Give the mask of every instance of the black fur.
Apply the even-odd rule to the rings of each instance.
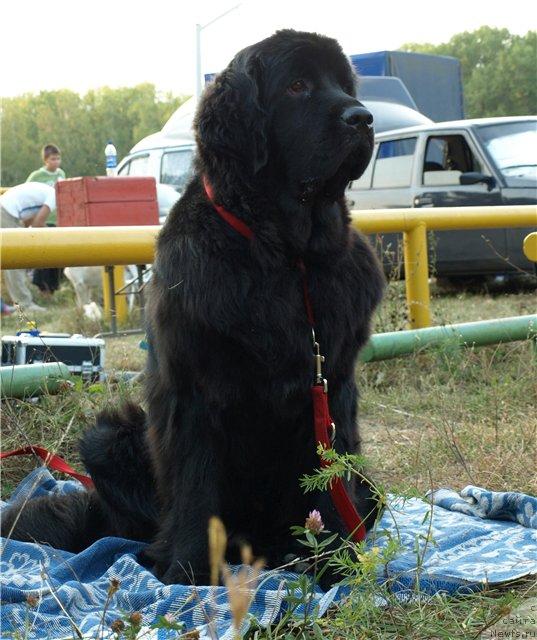
[[[340,118],[344,109],[355,104],[355,75],[336,41],[314,34],[285,30],[238,53],[202,96],[195,123],[198,152],[195,174],[160,232],[148,303],[150,353],[146,375],[148,443],[158,499],[154,499],[153,478],[145,461],[145,446],[139,442],[130,452],[129,437],[139,437],[142,414],[128,407],[129,418],[106,415],[85,438],[81,450],[97,487],[109,531],[153,541],[148,551],[159,577],[167,583],[182,581],[192,570],[199,583],[208,579],[207,525],[210,515],[220,515],[232,539],[247,539],[272,567],[295,549],[289,528],[303,523],[310,509],[319,508],[328,530],[346,533],[327,493],[303,494],[298,478],[319,466],[314,439],[310,390],[313,373],[312,342],[304,307],[302,275],[296,260],[304,262],[329,388],[331,413],[337,425],[337,451],[359,452],[354,368],[357,354],[367,339],[372,312],[382,296],[383,280],[377,260],[365,239],[350,227],[343,189],[367,167],[373,147],[373,132],[366,124],[349,125]],[[253,228],[255,239],[247,241],[219,217],[203,192],[202,175],[212,183],[216,200]],[[361,514],[375,514],[376,503],[367,484],[349,485]],[[158,502],[158,517],[151,509]]]
[[[27,502],[16,503],[11,507],[2,511],[1,524],[1,537],[12,538],[26,542],[46,543],[54,548],[68,550],[76,553],[86,548],[96,540],[109,534],[107,520],[98,496],[95,492],[80,491],[63,496],[43,496],[31,499]]]
[[[142,408],[132,404],[125,404],[120,411],[110,410],[99,415],[95,426],[86,432],[80,442],[80,456],[92,478],[106,516],[109,529],[108,535],[116,535],[137,540],[150,540],[156,532],[158,509],[150,458],[147,450],[146,433],[146,417]]]

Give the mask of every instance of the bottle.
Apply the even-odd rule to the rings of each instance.
[[[105,148],[106,166],[106,172],[107,176],[114,176],[117,163],[117,151],[112,141],[113,140],[108,140]]]

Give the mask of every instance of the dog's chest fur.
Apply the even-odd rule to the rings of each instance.
[[[363,238],[346,228],[346,240],[334,261],[304,254],[306,275],[297,266],[297,258],[283,257],[268,268],[255,259],[257,249],[223,222],[211,208],[200,209],[199,202],[183,198],[161,235],[149,299],[152,379],[149,384],[149,415],[162,456],[190,449],[191,430],[181,426],[193,422],[184,409],[205,406],[211,419],[197,427],[196,437],[218,441],[217,451],[234,466],[231,476],[242,479],[255,472],[256,495],[265,481],[273,482],[275,467],[298,474],[296,452],[306,448],[311,452],[298,465],[312,468],[315,459],[310,390],[314,374],[312,328],[308,322],[303,290],[306,284],[315,320],[315,333],[325,359],[323,370],[334,398],[352,379],[357,352],[367,338],[369,317],[380,296],[380,272],[371,250]],[[200,217],[206,215],[205,225],[198,224]]]
[[[179,209],[160,238],[155,280],[151,295],[156,304],[151,304],[153,333],[159,340],[155,345],[160,367],[164,366],[170,382],[181,378],[184,371],[213,393],[219,384],[226,388],[235,381],[235,389],[247,395],[251,386],[258,392],[261,380],[265,380],[268,394],[283,400],[298,388],[306,390],[313,373],[312,328],[308,322],[303,287],[307,287],[315,319],[315,332],[326,360],[324,371],[336,381],[349,376],[358,350],[366,339],[370,312],[380,294],[380,278],[376,260],[364,238],[345,228],[346,241],[334,260],[317,260],[304,256],[306,274],[297,267],[297,258],[283,257],[268,267],[256,263],[250,240],[241,237],[209,208],[206,214],[210,220],[209,229],[200,228],[190,219],[188,202],[181,201]]]

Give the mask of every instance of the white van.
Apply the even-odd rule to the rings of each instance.
[[[168,185],[180,193],[183,189],[190,175],[195,146],[193,140],[186,140],[173,136],[167,136],[160,132],[144,139],[133,148],[129,154],[118,164],[117,175],[142,176],[153,176],[159,184]]]
[[[195,109],[195,100],[191,98],[178,108],[159,132],[149,135],[134,146],[128,155],[117,166],[117,175],[146,176],[154,176],[158,184],[171,186],[177,192],[181,193],[191,173],[195,144],[192,129],[192,125]]]

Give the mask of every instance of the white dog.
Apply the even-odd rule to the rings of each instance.
[[[102,319],[103,315],[102,309],[99,303],[102,303],[102,267],[65,267],[64,274],[71,283],[75,291],[77,306],[84,310],[84,315],[91,320],[98,321]],[[125,267],[125,283],[130,282],[137,277],[137,271],[136,266],[130,265]],[[134,282],[130,293],[126,290],[129,311],[133,309],[135,298],[135,291],[138,283]]]

